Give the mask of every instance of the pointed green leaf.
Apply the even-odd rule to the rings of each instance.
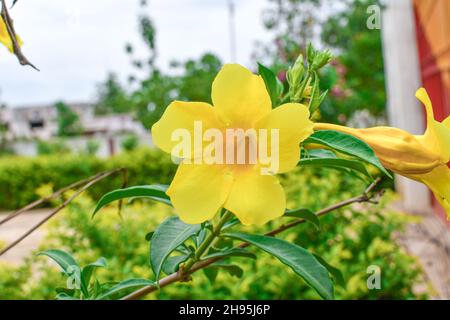
[[[171,205],[170,198],[166,195],[167,186],[161,185],[150,185],[148,186],[136,186],[128,188],[115,190],[108,193],[103,196],[99,201],[94,211],[93,216],[102,208],[108,204],[115,201],[127,198],[135,198],[139,197],[144,198],[148,198],[160,202]]]
[[[285,212],[284,217],[289,217],[300,218],[312,223],[319,231],[321,227],[320,222],[320,221],[316,214],[310,210],[309,209],[299,208],[300,209],[295,209],[291,210],[287,209]]]
[[[243,241],[251,244],[276,257],[283,263],[289,266],[295,272],[306,281],[306,283],[316,290],[321,297],[327,299],[334,299],[333,287],[333,283],[326,268],[309,252],[305,249],[299,246],[280,239],[266,236],[237,233],[231,233],[229,234],[224,234],[224,236]]]
[[[278,99],[280,95],[279,93],[280,89],[278,82],[279,82],[274,72],[260,63],[258,63],[259,73],[265,82],[266,88],[270,96],[272,103],[273,107],[276,107],[278,104]]]
[[[170,217],[159,226],[155,232],[151,240],[150,263],[157,281],[159,279],[160,273],[163,265],[165,261],[174,250],[175,250],[188,239],[199,232],[201,229],[201,225],[190,225],[183,222],[177,217]]]
[[[363,141],[351,135],[331,130],[326,130],[322,131],[318,131],[311,135],[303,144],[317,144],[325,146],[347,155],[353,156],[373,165],[386,175],[392,177],[388,171],[383,166],[370,146]]]
[[[81,289],[86,298],[87,297],[89,296],[89,292],[88,290],[90,281],[93,273],[96,268],[104,267],[106,266],[106,262],[105,258],[101,257],[96,262],[89,264],[82,268],[81,275]]]
[[[66,274],[69,268],[70,267],[75,267],[79,268],[79,266],[75,259],[68,253],[62,250],[55,249],[51,249],[51,250],[42,251],[37,254],[39,256],[41,255],[49,257],[57,263]]]
[[[303,150],[301,159],[321,158],[337,158],[336,154],[333,152],[329,150],[323,149],[313,149],[311,150]]]

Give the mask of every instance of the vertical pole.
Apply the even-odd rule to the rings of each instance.
[[[231,62],[237,62],[237,53],[235,25],[235,5],[234,0],[228,0],[229,21],[230,41],[230,56]]]
[[[396,0],[387,2],[382,17],[382,30],[385,71],[387,87],[388,109],[388,115],[391,125],[398,127],[414,134],[424,134],[424,116],[422,107],[415,97],[415,92],[421,85],[420,69],[416,36],[413,2],[412,0]],[[402,177],[397,177],[396,186],[402,196],[404,208],[410,212],[424,213],[430,209],[430,193],[424,185]]]

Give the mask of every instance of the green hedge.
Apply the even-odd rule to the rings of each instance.
[[[51,184],[55,190],[105,170],[122,167],[127,168],[129,173],[129,185],[133,185],[157,183],[169,183],[174,174],[176,168],[169,156],[157,150],[142,148],[128,153],[124,153],[108,159],[101,159],[86,155],[58,155],[40,156],[31,158],[23,157],[5,157],[0,159],[0,210],[12,210],[22,207],[39,198],[36,194],[36,189],[45,184]],[[112,190],[121,186],[121,179],[120,174],[106,179],[89,190],[89,195],[95,199]]]

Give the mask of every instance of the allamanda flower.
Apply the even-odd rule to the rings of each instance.
[[[152,128],[152,135],[154,143],[165,152],[172,153],[179,143],[175,138],[180,129],[192,136],[196,135],[196,129],[200,123],[202,128],[215,133],[215,139],[200,142],[201,150],[210,150],[211,145],[216,147],[210,158],[200,159],[206,153],[200,153],[190,146],[188,151],[183,152],[183,159],[167,192],[178,214],[184,222],[194,224],[203,222],[210,219],[222,208],[232,211],[244,225],[262,225],[273,219],[283,215],[286,207],[286,199],[284,191],[274,174],[288,172],[296,167],[300,156],[300,143],[313,133],[313,124],[309,119],[309,111],[305,105],[294,103],[288,103],[272,109],[271,100],[262,78],[253,74],[245,68],[236,64],[224,65],[212,84],[212,105],[201,102],[189,102],[175,101],[170,104],[161,118]],[[230,130],[258,131],[265,130],[277,133],[258,141],[256,148],[258,152],[254,159],[248,151],[245,157],[239,161],[233,152],[233,157],[228,158],[229,145],[234,146],[234,151],[241,150],[249,151],[256,145],[250,136],[240,137],[228,134]],[[261,156],[262,142],[267,142],[267,149],[272,151],[270,156],[278,161],[277,168],[267,175],[267,164]],[[223,133],[221,142],[219,133]]]
[[[447,117],[442,123],[435,120],[431,101],[425,89],[422,88],[417,91],[416,96],[425,106],[427,117],[427,127],[426,132],[422,135],[413,135],[401,129],[389,127],[377,127],[365,129],[355,129],[336,125],[321,123],[314,124],[314,130],[335,130],[350,134],[368,143],[373,149],[385,167],[399,174],[426,184],[430,188],[450,217],[450,170],[447,165],[450,159],[450,117]]]

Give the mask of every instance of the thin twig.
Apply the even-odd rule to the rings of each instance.
[[[316,212],[316,216],[322,216],[341,208],[345,207],[351,204],[368,202],[374,198],[382,196],[383,191],[381,191],[374,193],[375,188],[381,183],[381,179],[377,179],[360,195],[335,204]],[[122,300],[135,300],[141,298],[150,293],[158,290],[173,283],[181,281],[187,277],[186,272],[176,272],[160,280],[158,286],[152,285],[144,287],[122,298]],[[289,229],[306,222],[304,219],[298,219],[291,223],[282,226],[265,234],[267,236],[275,236]],[[222,259],[221,257],[217,257],[202,261],[196,264],[189,270],[188,274],[191,274],[197,271],[205,268]],[[244,248],[251,244],[244,242],[237,247]]]
[[[17,40],[17,36],[14,27],[13,21],[9,13],[5,0],[1,0],[2,9],[1,10],[1,17],[4,22],[9,36],[12,42],[13,47],[13,51],[18,60],[21,65],[28,65],[35,69],[35,70],[40,71],[40,70],[27,59],[23,53]],[[14,6],[17,1],[14,1],[12,6]]]
[[[25,233],[2,250],[0,252],[0,257],[14,247],[27,237],[41,226],[50,219],[67,206],[71,202],[82,193],[92,186],[98,182],[111,175],[125,170],[124,168],[120,168],[107,171],[97,175],[78,190],[70,197],[59,206],[53,210],[42,220],[32,227]]]
[[[75,188],[79,186],[87,183],[91,181],[104,174],[106,172],[103,172],[96,175],[80,181],[74,183],[55,192],[49,196],[41,198],[33,202],[18,210],[7,215],[4,219],[0,221],[0,226],[14,218],[40,205],[48,201],[58,197],[62,194],[71,189]]]

